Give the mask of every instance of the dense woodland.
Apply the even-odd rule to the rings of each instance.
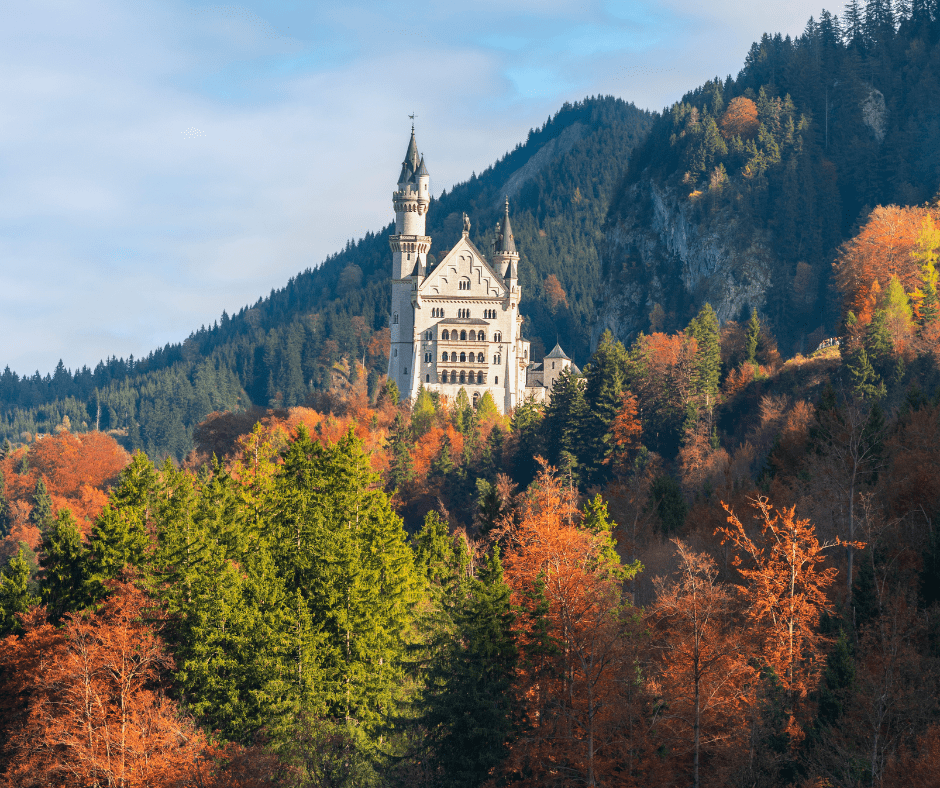
[[[526,403],[504,416],[485,395],[474,409],[464,391],[453,402],[425,389],[410,403],[359,358],[338,357],[330,375],[299,404],[274,398],[265,409],[203,401],[184,460],[126,449],[127,436],[95,428],[97,408],[61,415],[50,434],[0,445],[0,786],[94,785],[493,788],[500,786],[782,786],[855,788],[940,785],[940,203],[918,198],[872,205],[835,248],[826,275],[840,340],[806,354],[781,354],[772,314],[721,323],[705,303],[682,325],[639,335],[626,344],[605,333],[580,374],[560,377],[546,406]],[[832,17],[838,51],[864,59],[880,5],[868,6],[860,38]],[[195,354],[193,360],[228,396],[241,397],[238,380]],[[912,19],[935,8],[902,7],[894,36],[910,35]],[[936,36],[922,42],[937,59]],[[745,124],[752,108],[738,101]]]

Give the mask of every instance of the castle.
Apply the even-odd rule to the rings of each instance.
[[[530,343],[522,338],[519,305],[522,296],[518,276],[519,255],[514,242],[507,198],[503,218],[498,222],[492,257],[488,261],[469,238],[470,222],[465,213],[461,240],[433,267],[427,262],[432,239],[425,234],[427,210],[430,202],[429,175],[423,156],[419,157],[413,128],[393,199],[396,218],[395,230],[389,239],[392,255],[391,331],[388,378],[396,383],[403,398],[416,399],[420,385],[454,399],[463,387],[474,404],[489,390],[500,412],[507,413],[524,400],[546,401],[552,386],[563,370],[574,366],[558,345],[539,365],[530,362]]]

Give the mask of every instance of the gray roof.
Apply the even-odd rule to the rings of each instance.
[[[567,360],[571,360],[565,353],[561,348],[559,343],[556,343],[556,345],[552,351],[544,357],[553,359],[557,358]]]
[[[401,173],[397,182],[400,184],[408,182],[412,177],[413,173],[407,161],[403,163]]]
[[[414,130],[412,129],[410,141],[406,152],[405,161],[406,164],[410,165],[410,169],[413,171],[418,169],[420,157],[419,156],[414,133]]]
[[[509,216],[509,201],[506,197],[504,216],[498,226],[496,241],[496,253],[516,253],[516,249]]]
[[[438,323],[443,324],[452,324],[475,325],[489,325],[487,321],[477,318],[446,318],[438,321]]]
[[[416,174],[419,177],[425,176],[429,177],[428,171],[426,167],[423,155],[421,158],[419,167]]]

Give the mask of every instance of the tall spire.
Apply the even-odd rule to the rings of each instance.
[[[509,216],[509,199],[507,195],[505,203],[505,212],[498,230],[495,250],[497,254],[502,253],[516,254],[516,249]]]
[[[412,126],[411,136],[404,163],[409,166],[412,172],[416,171],[419,166],[420,157],[419,156],[415,138],[414,127]]]

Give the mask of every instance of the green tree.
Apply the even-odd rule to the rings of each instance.
[[[747,328],[745,345],[746,349],[746,361],[751,364],[757,364],[756,358],[761,332],[761,327],[756,308],[753,308],[748,324]]]
[[[921,285],[912,295],[918,298],[921,321],[925,324],[934,323],[940,316],[940,302],[938,298],[937,287],[938,281],[937,260],[940,253],[940,229],[931,217],[925,217],[922,228],[917,240],[917,247],[912,254],[915,260],[921,261]]]
[[[480,420],[494,416],[498,414],[498,410],[496,404],[490,391],[487,389],[477,403],[477,416]]]
[[[413,434],[416,439],[420,438],[424,435],[433,427],[436,414],[435,404],[429,392],[422,383],[419,387],[418,394],[412,410],[411,423]]]
[[[33,498],[33,504],[29,518],[31,523],[42,533],[48,531],[55,519],[52,509],[52,502],[45,483],[44,479],[40,478],[37,480]]]
[[[398,489],[402,487],[414,478],[413,462],[411,455],[411,447],[413,443],[413,437],[410,425],[402,413],[398,413],[392,426],[387,444],[390,457],[389,482],[392,488]]]
[[[12,518],[9,501],[6,496],[5,487],[5,482],[2,470],[0,468],[0,541],[9,534],[12,522]]]
[[[513,629],[514,615],[497,548],[475,574],[470,569],[470,557],[464,541],[457,541],[458,548],[441,602],[444,624],[438,629],[427,673],[420,720],[427,732],[426,741],[436,785],[475,788],[487,779],[491,771],[506,755],[505,747],[516,727],[509,692],[518,655]]]
[[[663,474],[654,480],[650,492],[650,505],[657,514],[663,534],[668,537],[676,533],[683,527],[688,511],[688,507],[682,493],[681,488],[677,481],[667,474]]]
[[[608,329],[603,334],[596,350],[585,370],[585,399],[589,412],[584,429],[582,456],[592,478],[596,478],[610,453],[610,426],[621,408],[626,376],[627,354],[623,344],[615,340]]]
[[[710,304],[706,302],[696,317],[692,320],[685,332],[696,339],[698,346],[696,353],[696,374],[695,387],[700,400],[700,408],[710,412],[717,404],[721,367],[720,330],[717,316]]]
[[[59,512],[51,527],[44,532],[39,564],[42,568],[40,575],[40,590],[42,602],[46,605],[50,620],[57,622],[64,613],[82,609],[90,603],[87,586],[88,578],[88,567],[87,556],[80,533],[70,510],[63,508]]]
[[[514,409],[511,421],[511,432],[515,446],[513,466],[515,479],[525,486],[534,478],[538,468],[535,458],[546,453],[546,441],[544,431],[545,411],[544,406],[531,400],[526,400]]]
[[[589,413],[580,379],[569,369],[564,369],[556,380],[552,389],[550,402],[545,413],[545,432],[549,460],[557,464],[565,451],[578,461],[583,450],[582,438]]]
[[[0,573],[0,638],[19,632],[21,628],[15,614],[25,613],[40,601],[30,593],[29,583],[30,579],[30,566],[21,548]]]

